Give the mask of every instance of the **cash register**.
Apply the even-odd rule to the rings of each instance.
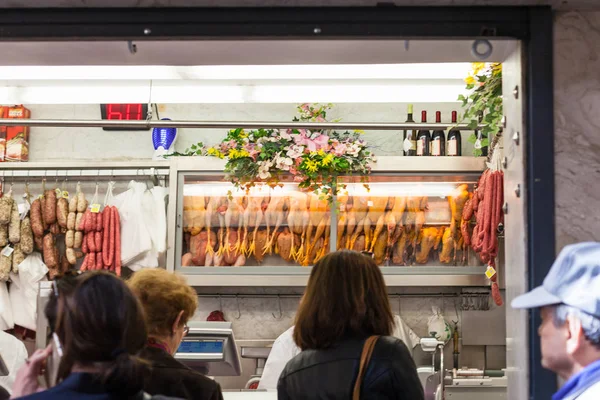
[[[231,322],[216,322],[188,321],[189,333],[183,339],[175,355],[176,359],[191,368],[209,376],[240,376],[242,371],[241,366],[241,362],[234,336]]]

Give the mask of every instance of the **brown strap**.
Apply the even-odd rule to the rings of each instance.
[[[380,336],[371,336],[365,341],[362,352],[360,362],[359,371],[354,387],[352,400],[360,400],[360,395],[362,383],[365,374],[371,358],[376,343]]]

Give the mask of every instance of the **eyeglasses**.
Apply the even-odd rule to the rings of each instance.
[[[190,328],[186,325],[188,324],[184,324],[183,329],[183,335],[184,337],[187,336],[190,330]]]

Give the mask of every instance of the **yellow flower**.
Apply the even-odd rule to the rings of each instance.
[[[240,132],[240,138],[247,138],[248,136],[248,135],[246,131],[242,129]]]
[[[327,154],[323,159],[321,162],[322,166],[326,167],[330,165],[334,158],[333,154]]]
[[[467,85],[471,84],[475,84],[475,78],[472,76],[468,76],[468,77],[464,79],[464,80]]]
[[[231,149],[228,155],[230,159],[234,159],[248,157],[250,156],[249,152],[243,149],[241,150],[235,149]]]
[[[207,149],[207,154],[211,156],[219,157],[220,158],[224,158],[224,154],[219,150],[217,148],[211,147]]]
[[[325,153],[323,149],[319,149],[321,150],[318,150],[317,155],[321,156],[322,157],[326,156],[325,155]]]
[[[308,160],[305,161],[305,165],[306,169],[310,172],[316,172],[318,169],[318,164],[316,161],[308,159]]]
[[[472,71],[471,75],[473,75],[474,76],[479,74],[485,67],[485,63],[477,62],[473,63],[472,64]]]
[[[365,131],[363,130],[355,130],[356,133],[361,134],[365,134]]]

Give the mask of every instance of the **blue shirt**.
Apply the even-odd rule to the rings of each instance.
[[[64,380],[57,385],[45,391],[22,397],[19,399],[30,400],[69,400],[76,399],[99,400],[127,399],[133,395],[120,392],[110,392],[96,379],[94,375],[87,373],[72,373]]]
[[[584,392],[588,388],[594,384],[600,382],[600,360],[597,360],[569,379],[565,384],[557,393],[553,395],[552,400],[560,400],[576,396]]]

